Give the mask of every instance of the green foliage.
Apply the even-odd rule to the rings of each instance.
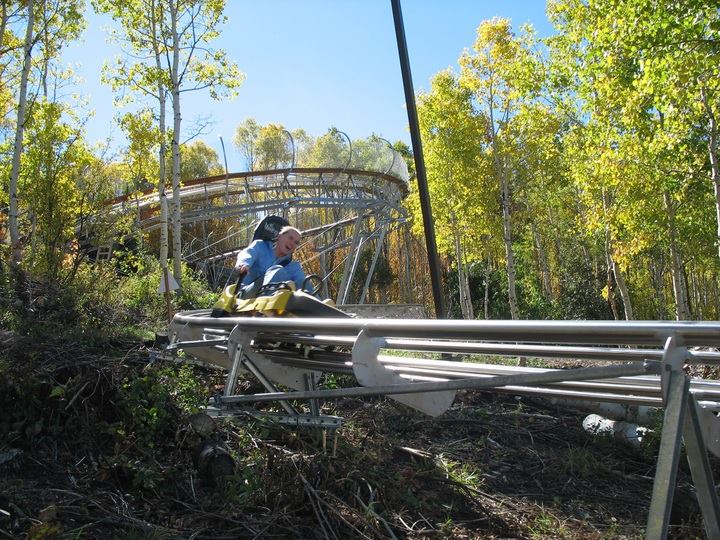
[[[438,461],[441,469],[448,479],[456,483],[470,488],[477,489],[481,487],[483,482],[481,472],[474,465],[467,463],[461,463],[448,459],[443,456],[439,456]]]
[[[601,276],[594,275],[593,269],[586,264],[580,257],[569,254],[561,266],[560,272],[561,292],[553,303],[552,316],[557,319],[574,320],[613,319],[608,303],[604,301],[598,289],[598,284],[603,283]]]
[[[121,269],[128,268],[133,270],[121,279],[118,286],[122,296],[124,304],[138,316],[145,318],[149,322],[159,322],[167,319],[167,309],[163,295],[158,292],[162,276],[162,271],[157,260],[147,255],[140,253],[130,253],[118,262]],[[210,306],[214,303],[217,295],[209,290],[203,280],[187,267],[183,265],[183,273],[185,277],[182,292],[178,295],[173,297],[173,308],[177,310],[190,309],[196,309]]]
[[[67,252],[75,235],[75,228],[79,219],[87,219],[95,209],[89,196],[91,188],[87,185],[90,180],[87,175],[94,165],[95,159],[83,142],[81,130],[65,120],[73,115],[69,109],[56,103],[38,102],[33,109],[33,114],[27,123],[26,130],[27,138],[33,142],[26,150],[23,158],[18,188],[22,195],[22,207],[32,216],[30,225],[33,235],[26,257],[26,265],[34,275],[46,276],[50,280],[57,280],[60,276]]]
[[[132,434],[139,444],[150,449],[154,448],[166,435],[170,435],[167,431],[171,425],[169,421],[171,417],[170,408],[170,389],[158,375],[156,371],[151,368],[142,376],[129,378],[122,383],[122,399],[119,405],[128,416],[131,422],[128,435]]]
[[[240,467],[240,470],[231,476],[225,477],[221,487],[224,498],[230,505],[244,507],[254,502],[262,492],[263,484],[262,478],[257,469],[257,465],[251,462],[244,466]]]
[[[334,374],[330,373],[323,374],[322,380],[320,384],[322,388],[329,389],[336,389],[340,387],[337,378]]]
[[[563,538],[566,532],[564,528],[557,518],[548,512],[544,512],[534,517],[531,524],[529,524],[529,530],[533,539],[556,538]]]
[[[252,171],[257,169],[257,140],[259,136],[261,126],[252,118],[248,118],[237,126],[233,140],[233,143],[244,158],[247,171]]]
[[[664,422],[664,410],[659,409],[653,413],[647,425],[647,429],[644,433],[640,442],[640,449],[643,455],[650,459],[657,459],[660,447]]]
[[[191,180],[224,173],[224,168],[221,164],[217,152],[201,140],[182,145],[180,149],[181,155],[181,162],[180,175],[181,181]]]
[[[507,280],[505,272],[491,267],[489,274],[488,293],[488,310],[490,319],[506,319],[510,317],[507,296]],[[484,262],[471,262],[468,267],[469,288],[471,293],[471,299],[476,318],[484,319],[485,275],[485,268],[488,263]],[[459,298],[457,273],[456,269],[450,269],[445,284],[445,289],[452,298]],[[460,318],[461,314],[458,301],[450,304],[451,316]]]
[[[468,263],[487,259],[507,263],[508,292],[516,273],[519,311],[526,318],[612,318],[603,290],[607,283],[606,266],[611,265],[611,286],[620,290],[622,278],[630,293],[621,299],[615,290],[615,303],[625,302],[636,318],[688,317],[679,310],[684,290],[694,297],[693,317],[711,318],[719,311],[710,276],[718,273],[716,207],[708,177],[720,179],[716,147],[718,133],[712,122],[720,109],[716,66],[719,14],[698,1],[683,9],[647,1],[617,4],[597,1],[559,0],[550,4],[550,13],[559,33],[548,41],[549,55],[537,54],[538,43],[530,28],[516,36],[508,20],[494,19],[480,24],[474,46],[460,57],[460,76],[449,70],[436,74],[429,93],[419,96],[419,113],[439,252],[455,259],[458,239]],[[409,200],[417,234],[421,234],[417,194],[413,192]],[[457,294],[453,275],[449,281],[452,297]],[[501,222],[501,205],[505,205],[508,217]]]
[[[206,406],[209,398],[206,386],[202,379],[197,376],[194,368],[191,365],[183,364],[179,366],[171,366],[162,370],[159,374],[162,380],[168,387],[175,404],[181,411],[192,414],[198,412],[202,407]]]
[[[292,151],[291,142],[284,127],[280,124],[268,124],[259,128],[259,132],[255,143],[258,168],[262,170],[269,170],[288,167],[292,166]]]
[[[163,295],[158,293],[161,274],[159,263],[136,249],[115,250],[116,258],[108,262],[71,261],[62,265],[60,275],[54,280],[39,275],[40,280],[23,271],[14,276],[8,269],[7,258],[0,259],[0,290],[4,293],[0,299],[0,325],[33,336],[37,335],[45,339],[78,340],[89,346],[111,343],[122,338],[137,338],[139,328],[155,328],[166,325],[167,310]],[[172,298],[174,310],[211,306],[216,298],[215,293],[210,292],[202,279],[186,268],[187,283],[181,294]]]
[[[567,474],[584,478],[590,478],[598,471],[599,465],[593,453],[586,448],[578,447],[569,447],[566,452],[566,458],[563,465],[564,471]]]
[[[126,335],[132,320],[124,306],[117,285],[117,278],[111,265],[90,265],[83,263],[76,268],[72,279],[62,283],[29,281],[24,273],[11,280],[12,286],[10,327],[30,336],[36,336],[42,340],[79,341],[88,346],[98,345],[111,342]]]
[[[433,77],[430,93],[419,95],[418,110],[430,195],[432,201],[438,247],[441,253],[452,254],[455,249],[455,229],[463,230],[463,245],[468,259],[480,258],[490,249],[499,249],[499,244],[488,244],[492,232],[500,228],[497,211],[498,187],[490,173],[491,163],[483,147],[486,142],[487,117],[474,109],[472,92],[460,85],[455,75],[449,71],[444,71]],[[409,203],[414,217],[414,232],[422,234],[419,199],[414,184]]]
[[[316,138],[311,149],[305,153],[304,157],[305,161],[300,165],[306,167],[320,167],[339,168],[351,163],[351,152],[350,143],[340,131],[335,128],[330,128],[326,134]]]
[[[612,3],[594,1],[558,0],[550,4],[549,15],[559,32],[550,41],[553,73],[561,74],[554,81],[564,80],[566,91],[575,95],[576,118],[583,118],[568,140],[567,150],[574,163],[573,177],[586,210],[585,220],[591,230],[604,231],[612,256],[629,275],[633,300],[640,299],[641,317],[664,315],[663,297],[674,293],[656,287],[654,298],[642,297],[649,280],[646,268],[637,268],[647,261],[646,253],[665,254],[678,267],[667,266],[675,279],[674,298],[679,317],[686,318],[683,295],[685,287],[679,274],[688,270],[701,275],[717,265],[715,202],[708,196],[717,186],[706,180],[718,175],[712,162],[717,160],[717,150],[712,148],[713,119],[718,111],[717,43],[718,37],[718,11],[703,2],[687,2],[681,8],[671,3],[645,1]]]
[[[128,192],[138,189],[145,189],[156,182],[159,171],[157,149],[160,143],[161,134],[156,124],[156,119],[152,110],[148,109],[126,113],[120,117],[119,124],[129,141],[124,157],[124,163],[127,169]]]

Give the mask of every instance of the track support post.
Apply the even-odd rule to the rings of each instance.
[[[678,467],[683,439],[685,444],[687,457],[708,538],[715,539],[720,538],[720,509],[699,418],[697,402],[690,392],[690,380],[683,370],[683,365],[688,356],[687,347],[675,336],[670,336],[666,342],[663,359],[662,379],[663,397],[665,408],[660,446],[646,533],[646,539],[667,539]]]

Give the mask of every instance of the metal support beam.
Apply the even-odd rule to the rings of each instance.
[[[347,290],[349,287],[351,270],[354,260],[354,256],[358,248],[362,224],[363,215],[361,212],[358,216],[355,222],[351,246],[346,259],[340,286],[338,291],[338,295],[336,300],[336,304],[341,305],[344,303],[347,296]]]
[[[244,367],[257,378],[266,389],[272,392],[279,392],[278,389],[247,356],[244,356],[241,361],[243,366]],[[282,400],[277,400],[287,413],[293,415],[298,415],[300,412],[286,401]],[[224,398],[222,401],[225,402]]]
[[[709,539],[720,539],[720,508],[704,439],[700,423],[698,407],[695,399],[689,392],[686,397],[688,412],[685,422],[683,434],[687,457],[691,473],[703,519],[705,531]]]
[[[327,267],[327,256],[324,250],[319,253],[319,262],[321,271],[322,281],[322,291],[323,298],[329,298],[328,276]]]
[[[431,206],[418,120],[411,72],[401,8],[399,0],[391,0],[399,57],[401,68],[414,159],[426,241],[434,302],[437,318],[445,318],[446,314],[444,306],[439,259],[437,249]]]
[[[234,394],[237,382],[237,378],[243,353],[242,345],[236,343],[231,353],[232,363],[230,371],[226,380],[224,395],[226,397]]]
[[[646,539],[667,539],[668,528],[677,474],[677,469],[681,451],[682,429],[687,408],[687,398],[689,387],[689,381],[682,372],[673,370],[668,373],[667,400],[664,417],[662,434],[646,532]]]
[[[376,264],[380,254],[387,231],[387,224],[382,224],[381,227],[382,230],[380,236],[377,240],[376,248],[374,254],[362,291],[357,304],[363,304],[366,296],[368,292]]]
[[[305,380],[306,390],[311,391],[317,390],[317,380],[315,374],[311,372],[311,373],[304,373]],[[311,414],[313,416],[319,416],[320,410],[319,400],[315,399],[310,399],[309,402]]]

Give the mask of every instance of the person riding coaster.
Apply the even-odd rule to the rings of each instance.
[[[262,220],[256,229],[251,244],[238,254],[235,269],[240,273],[236,284],[226,286],[219,299],[213,307],[211,316],[216,317],[236,315],[253,315],[259,313],[267,315],[297,315],[321,317],[348,317],[348,315],[330,305],[331,300],[322,301],[316,298],[323,280],[315,274],[306,276],[298,262],[292,260],[292,255],[299,245],[301,233],[298,229],[289,226],[286,220],[277,216],[269,216]],[[313,289],[312,282],[317,281]]]

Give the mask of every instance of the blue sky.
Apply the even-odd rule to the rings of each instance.
[[[235,127],[249,116],[261,123],[280,123],[289,129],[303,128],[313,135],[322,135],[333,125],[356,140],[375,133],[392,141],[399,139],[410,141],[390,0],[226,0],[228,21],[214,47],[225,49],[247,78],[234,101],[215,102],[203,91],[183,94],[183,126],[189,128],[197,117],[210,117],[215,124],[201,138],[220,153],[219,135],[224,137],[230,171],[239,170],[241,159],[231,143]],[[415,91],[427,90],[432,75],[448,67],[455,67],[463,49],[471,47],[477,28],[482,21],[496,16],[510,18],[515,28],[529,21],[542,37],[553,31],[545,15],[545,2],[541,0],[402,0],[402,9]],[[112,125],[114,116],[120,111],[114,107],[111,90],[100,83],[100,72],[103,61],[118,53],[118,49],[107,44],[105,28],[111,21],[93,15],[88,8],[89,23],[82,43],[69,49],[64,58],[86,80],[81,91],[90,101],[95,114],[87,123],[88,140],[97,141],[112,136],[116,147],[122,146],[122,132]]]

